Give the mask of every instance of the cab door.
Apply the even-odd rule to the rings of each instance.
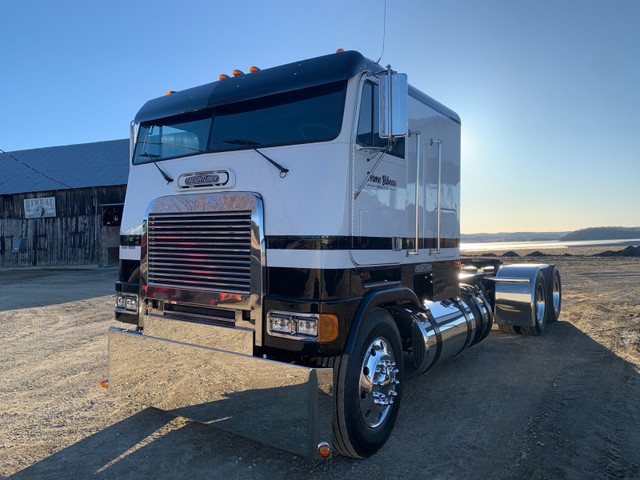
[[[406,254],[402,246],[407,235],[407,222],[405,213],[407,189],[407,167],[404,137],[397,139],[390,152],[383,152],[388,140],[379,137],[378,83],[373,80],[367,79],[362,81],[356,134],[354,144],[352,171],[352,192],[351,257],[355,264],[365,266],[401,263]]]

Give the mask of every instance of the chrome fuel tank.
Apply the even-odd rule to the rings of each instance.
[[[424,372],[440,361],[456,356],[465,349],[478,342],[488,335],[491,328],[493,316],[491,310],[490,305],[483,292],[475,287],[463,286],[461,296],[442,301],[432,302],[425,302],[423,306],[424,310],[417,311],[407,307],[393,309],[393,316],[403,321],[405,325],[410,324],[412,329],[412,354],[414,373],[418,374]]]

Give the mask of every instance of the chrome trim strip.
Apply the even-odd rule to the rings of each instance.
[[[441,204],[442,176],[442,140],[434,140],[433,137],[430,141],[430,146],[436,143],[438,147],[438,170],[437,193],[437,245],[435,250],[430,250],[430,253],[436,254],[440,253],[441,249],[441,213],[442,209]]]
[[[532,282],[529,278],[520,278],[512,277],[510,278],[506,277],[502,278],[498,277],[485,277],[485,280],[488,280],[497,283],[512,283],[527,284]]]
[[[420,183],[420,165],[421,161],[420,154],[420,142],[421,134],[419,131],[409,132],[416,135],[416,175],[415,198],[415,240],[414,250],[408,252],[408,255],[419,255],[419,228],[420,206],[419,199]]]
[[[401,281],[388,281],[384,280],[386,281],[379,281],[365,282],[363,285],[364,288],[372,288],[383,287],[401,284]]]

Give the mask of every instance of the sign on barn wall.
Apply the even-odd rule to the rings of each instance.
[[[34,218],[55,217],[56,215],[55,197],[47,197],[43,198],[38,198],[24,199],[25,218]]]

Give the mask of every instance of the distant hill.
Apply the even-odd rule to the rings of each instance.
[[[563,236],[570,232],[564,231],[562,232],[511,232],[489,233],[465,234],[461,234],[461,241],[467,243],[483,243],[506,242],[526,242],[549,241],[559,240]]]
[[[633,227],[629,228],[621,227],[594,227],[592,228],[586,228],[570,232],[560,238],[561,241],[603,240],[628,239],[635,239],[640,238],[640,227]]]

